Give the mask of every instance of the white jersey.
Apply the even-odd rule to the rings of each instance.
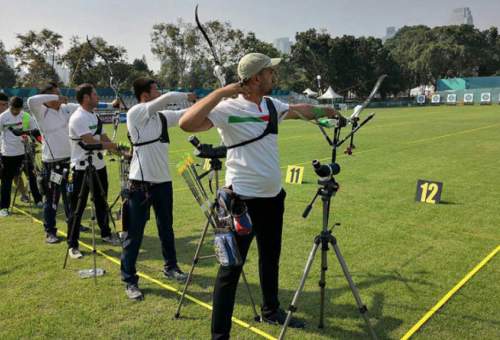
[[[0,116],[0,128],[1,148],[0,153],[4,156],[17,156],[24,155],[24,145],[22,141],[22,137],[15,135],[10,129],[23,129],[23,116],[24,112],[20,112],[18,115],[14,116],[10,110],[5,110]],[[29,121],[30,128],[36,128],[36,123],[34,119],[30,115],[30,123]]]
[[[281,174],[279,160],[279,154],[276,134],[268,134],[263,138],[252,143],[228,150],[226,162],[226,186],[231,185],[237,194],[248,197],[275,197],[281,190]],[[221,101],[210,113],[208,117],[218,131],[225,145],[230,146],[252,139],[261,135],[266,128],[269,120],[269,112],[264,97],[259,105],[247,100],[240,94],[237,98]],[[278,122],[282,121],[289,109],[289,105],[278,100],[271,98],[278,114]]]
[[[72,114],[69,120],[69,134],[71,149],[71,167],[73,167],[77,170],[84,170],[88,165],[86,151],[80,147],[78,143],[81,141],[81,136],[88,134],[91,134],[97,142],[101,142],[101,135],[96,133],[98,126],[98,119],[95,113],[86,111],[80,105],[77,110]],[[105,162],[103,158],[102,151],[94,151],[92,155],[92,162],[97,170],[101,169],[105,167]]]
[[[43,104],[51,101],[55,101],[59,99],[59,95],[47,94],[41,94],[29,98],[27,101],[28,106],[31,112],[36,118],[40,129],[44,139],[42,146],[42,160],[45,162],[51,162],[71,157],[71,151],[68,133],[68,125],[71,114],[76,111],[79,105],[74,103],[62,104],[58,110],[51,109]]]
[[[162,129],[162,125],[158,113],[166,117],[168,128],[177,126],[180,118],[186,110],[173,111],[169,110],[159,111],[169,104],[182,101],[187,99],[187,94],[179,92],[169,92],[149,102],[136,104],[127,112],[127,127],[132,143],[136,144],[151,141],[156,139],[161,135]],[[172,180],[169,169],[169,161],[168,156],[169,144],[159,141],[141,146],[133,146],[133,153],[129,173],[129,179],[154,183],[168,182]]]

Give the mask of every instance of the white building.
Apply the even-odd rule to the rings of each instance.
[[[69,83],[70,77],[70,72],[69,68],[65,65],[59,62],[60,58],[58,55],[52,54],[54,55],[50,55],[46,58],[46,62],[54,67],[54,69],[59,78],[62,83],[67,84]]]
[[[60,81],[65,84],[68,84],[70,79],[70,72],[69,68],[64,65],[60,64],[56,64],[55,63],[54,68],[56,72],[59,77]]]
[[[460,25],[464,24],[473,26],[473,19],[471,11],[469,7],[462,7],[464,8],[459,8],[453,9],[450,20],[449,24],[452,25]]]
[[[279,38],[274,40],[273,42],[273,46],[282,53],[285,54],[290,54],[291,48],[292,43],[288,37],[282,37],[284,38]]]
[[[395,36],[397,32],[397,31],[396,27],[392,26],[390,26],[386,28],[386,33],[384,37],[382,37],[382,41],[385,42],[386,40],[391,38]]]
[[[8,65],[9,66],[14,69],[15,67],[15,58],[13,56],[7,55],[6,57],[6,61]]]

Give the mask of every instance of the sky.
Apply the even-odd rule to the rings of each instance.
[[[16,34],[46,28],[63,35],[63,51],[69,47],[69,41],[72,36],[100,36],[113,45],[119,45],[127,48],[129,61],[145,56],[151,68],[157,70],[160,64],[150,52],[150,34],[154,24],[164,22],[174,23],[179,17],[185,21],[194,23],[194,6],[199,3],[199,17],[202,22],[212,20],[229,21],[233,27],[254,32],[259,39],[270,42],[279,37],[288,37],[293,40],[296,32],[304,31],[310,28],[325,29],[334,36],[347,34],[357,36],[369,35],[377,37],[384,37],[386,27],[422,24],[430,26],[444,25],[449,22],[453,8],[467,7],[471,9],[475,26],[482,29],[500,25],[500,0],[320,0],[230,0],[83,0],[0,0],[0,38],[9,50],[16,45]]]

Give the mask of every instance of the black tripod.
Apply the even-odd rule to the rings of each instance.
[[[216,255],[199,256],[209,227],[212,226],[216,231],[218,227],[217,220],[214,213],[218,204],[216,197],[207,207],[208,200],[208,196],[200,182],[206,175],[215,177],[215,189],[213,192],[217,193],[219,186],[219,172],[222,168],[221,158],[225,158],[226,154],[226,147],[218,147],[214,148],[210,145],[206,144],[201,144],[196,137],[192,136],[190,141],[197,149],[196,155],[201,158],[209,159],[210,169],[198,176],[193,164],[185,173],[189,173],[189,175],[183,175],[195,198],[202,207],[207,218],[205,225],[197,245],[190,270],[181,295],[177,309],[175,314],[175,318],[179,318],[181,309],[195,268],[199,261],[216,257]],[[257,312],[254,300],[243,269],[242,270],[242,278],[249,295],[253,309],[255,321],[260,321],[260,317]]]
[[[127,203],[126,203],[129,198],[130,193],[128,187],[128,181],[131,158],[130,154],[128,154],[128,150],[123,150],[119,160],[120,189],[120,190],[113,202],[110,206],[110,210],[112,210],[116,204],[120,201],[119,207],[116,213],[116,220],[122,220],[122,226],[120,234],[120,240],[124,241],[128,232],[128,212]]]
[[[95,225],[96,215],[94,205],[95,207],[96,188],[94,187],[93,178],[96,178],[98,185],[98,194],[102,197],[106,197],[102,184],[99,178],[95,167],[92,160],[94,148],[90,145],[86,145],[82,143],[78,143],[86,152],[87,159],[86,161],[88,165],[85,169],[81,188],[78,194],[78,199],[75,211],[72,212],[72,222],[68,237],[70,241],[77,227],[76,224],[77,219],[75,214],[77,214],[85,203],[83,199],[86,184],[89,189],[89,193],[91,201],[91,219],[92,241],[93,267],[93,276],[97,284],[97,268],[96,261],[97,253],[96,244]],[[106,199],[104,199],[105,208],[116,234],[115,222],[108,204],[107,203]],[[66,251],[63,267],[65,270],[68,258],[70,246],[68,244],[68,248]]]
[[[352,137],[356,131],[369,121],[373,117],[373,113],[365,119],[361,124],[355,126],[350,133],[343,140],[339,141],[341,127],[339,121],[335,127],[333,142],[328,137],[327,140],[332,147],[332,162],[329,164],[320,164],[318,160],[313,161],[313,166],[314,170],[319,177],[318,183],[320,186],[311,202],[306,208],[302,216],[306,218],[311,210],[314,203],[318,196],[321,197],[323,209],[322,230],[314,239],[314,244],[309,255],[299,286],[288,309],[287,317],[280,333],[279,339],[284,339],[287,328],[293,314],[297,309],[297,302],[300,295],[303,290],[304,286],[318,248],[321,246],[321,269],[319,285],[320,289],[320,303],[319,328],[324,328],[324,316],[326,276],[326,272],[328,268],[327,261],[327,254],[330,244],[333,249],[354,297],[360,313],[364,320],[372,338],[377,340],[377,337],[367,315],[367,308],[362,301],[357,288],[351,277],[346,263],[337,244],[337,240],[333,234],[333,230],[337,223],[329,230],[329,220],[331,200],[338,190],[339,186],[335,180],[334,176],[340,172],[340,167],[336,162],[336,149],[348,139]]]

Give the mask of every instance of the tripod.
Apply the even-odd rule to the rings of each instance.
[[[96,284],[97,282],[97,272],[96,263],[97,251],[96,246],[95,223],[96,218],[95,205],[96,190],[93,181],[95,177],[98,185],[99,194],[103,197],[107,197],[92,160],[93,154],[93,149],[88,149],[80,143],[81,147],[86,150],[87,162],[87,166],[85,169],[81,188],[78,194],[78,199],[75,211],[73,211],[72,222],[69,233],[68,239],[71,240],[76,228],[77,228],[76,223],[77,220],[76,215],[85,203],[83,199],[86,184],[88,187],[91,200],[91,219],[92,241],[93,269],[93,276]],[[116,234],[115,220],[114,220],[109,207],[105,199],[103,199],[106,212],[111,221]],[[70,247],[68,244],[64,261],[63,268],[64,270],[66,268]]]
[[[197,138],[195,144],[191,138],[190,140],[194,146],[201,151],[196,154],[200,157],[209,159],[210,167],[205,173],[198,175],[193,164],[190,164],[183,175],[195,198],[201,206],[205,213],[207,220],[204,227],[196,248],[191,267],[181,295],[177,309],[174,317],[179,319],[181,310],[195,267],[199,261],[216,257],[216,255],[199,256],[208,230],[210,225],[217,231],[217,221],[214,215],[215,207],[218,205],[216,197],[210,204],[208,196],[201,183],[201,179],[208,175],[215,177],[215,194],[219,186],[219,172],[222,168],[222,163],[220,159],[225,157],[225,147],[222,153],[212,151],[218,149],[206,148],[207,145],[200,144]],[[254,300],[243,269],[242,270],[242,278],[252,304],[255,321],[260,321],[260,317],[257,312]]]
[[[314,203],[318,196],[321,196],[323,210],[322,225],[322,231],[315,237],[313,246],[309,254],[301,280],[298,288],[294,295],[289,307],[286,319],[279,336],[279,340],[284,339],[286,331],[292,317],[292,313],[297,310],[297,302],[299,297],[302,292],[316,254],[319,247],[321,246],[321,270],[319,283],[320,291],[320,311],[318,328],[324,328],[325,287],[326,285],[327,255],[331,245],[356,302],[360,313],[364,320],[372,338],[378,339],[367,315],[367,308],[362,301],[357,288],[351,277],[346,263],[342,255],[336,238],[333,234],[334,227],[341,224],[336,223],[331,229],[328,228],[331,201],[340,186],[335,180],[334,176],[340,172],[340,167],[336,162],[336,149],[348,139],[374,116],[372,114],[365,119],[360,125],[356,125],[351,132],[343,140],[339,141],[341,127],[339,121],[334,130],[334,138],[332,142],[328,137],[327,140],[332,147],[332,163],[323,165],[317,160],[313,161],[313,166],[316,173],[320,178],[317,182],[320,186],[311,202],[306,208],[302,216],[306,218],[311,210]],[[352,145],[353,140],[349,141]]]
[[[129,198],[128,180],[131,158],[130,154],[125,151],[120,157],[119,161],[120,187],[120,191],[115,198],[113,202],[110,206],[111,211],[120,199],[121,201],[118,210],[116,213],[116,220],[122,220],[122,226],[120,234],[120,239],[125,240],[128,229],[127,221],[128,217],[128,211],[126,205],[126,203]]]

